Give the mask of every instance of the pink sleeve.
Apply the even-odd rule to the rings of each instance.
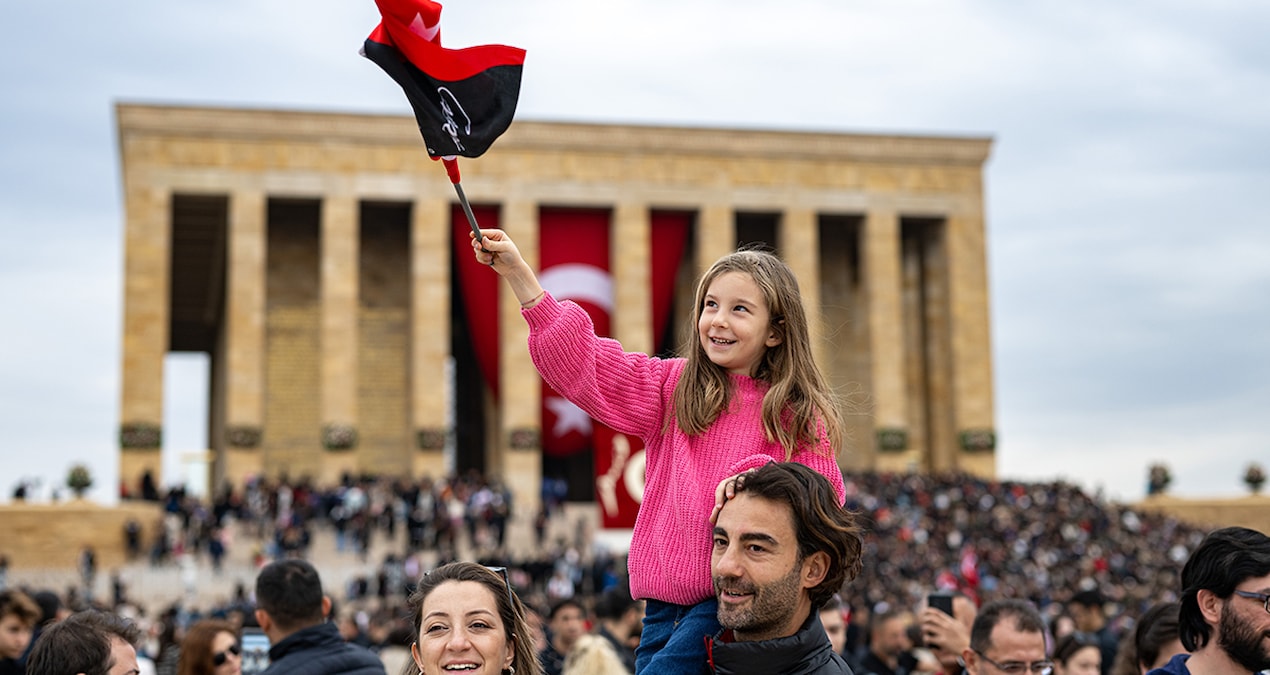
[[[582,308],[571,302],[558,302],[548,293],[536,306],[522,312],[530,326],[528,346],[532,360],[545,381],[560,394],[596,419],[618,431],[646,437],[661,428],[664,409],[663,389],[668,371],[663,361],[639,352],[624,352],[617,340],[596,337],[591,319]]]

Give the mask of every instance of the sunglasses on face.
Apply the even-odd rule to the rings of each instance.
[[[226,663],[230,655],[237,656],[241,655],[241,648],[236,644],[231,646],[224,651],[215,653],[213,656],[213,662],[214,666],[218,667]]]

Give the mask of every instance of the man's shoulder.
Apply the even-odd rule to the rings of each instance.
[[[308,675],[335,675],[345,673],[357,675],[386,675],[382,662],[379,657],[367,648],[341,641],[333,643],[299,645],[271,663],[262,675],[288,675],[292,673]]]

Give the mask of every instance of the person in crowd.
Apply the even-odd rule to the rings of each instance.
[[[22,657],[26,654],[32,640],[34,630],[41,616],[40,608],[27,594],[17,589],[0,590],[0,675],[20,675],[25,671]]]
[[[928,606],[923,609],[920,615],[921,632],[924,646],[938,662],[944,675],[958,675],[964,672],[962,656],[971,644],[971,631],[978,614],[975,604],[963,593],[953,593],[952,602],[953,613],[951,616],[939,609]]]
[[[49,626],[39,637],[28,656],[26,668],[27,675],[140,675],[136,647],[143,635],[135,625],[112,613],[95,610],[86,610],[74,614]]]
[[[1079,632],[1072,632],[1058,639],[1053,647],[1051,659],[1054,665],[1054,675],[1100,675],[1102,652],[1098,638],[1090,634]]]
[[[1119,642],[1119,638],[1108,621],[1105,607],[1106,602],[1102,593],[1096,589],[1086,589],[1075,593],[1067,604],[1067,610],[1072,617],[1077,631],[1095,636],[1100,652],[1100,675],[1110,675],[1111,667],[1114,661]]]
[[[525,621],[525,608],[509,584],[505,575],[475,563],[453,562],[425,573],[409,601],[416,642],[412,647],[413,662],[421,675],[442,675],[458,672],[474,675],[541,675],[542,671],[532,647],[529,627]]]
[[[414,669],[410,648],[414,641],[411,626],[407,623],[393,620],[386,610],[377,614],[371,618],[371,635],[375,642],[372,649],[378,656],[383,664],[386,672],[393,675]]]
[[[1210,532],[1190,555],[1183,568],[1180,581],[1182,590],[1179,612],[1179,636],[1183,647],[1190,653],[1174,655],[1163,667],[1152,670],[1148,675],[1226,675],[1254,673],[1270,669],[1270,572],[1270,538],[1258,531],[1242,527],[1228,527]]]
[[[913,671],[916,661],[911,652],[913,646],[908,637],[908,629],[911,617],[908,613],[897,609],[891,609],[873,614],[869,632],[867,651],[858,662],[857,675],[907,675]]]
[[[1046,657],[1045,640],[1045,623],[1032,603],[1014,598],[989,602],[980,609],[971,628],[970,644],[962,653],[966,674],[971,675],[1049,675],[1054,666]]]
[[[178,675],[239,675],[242,671],[242,656],[237,630],[227,621],[212,619],[205,619],[197,622],[189,627],[182,642],[178,664]]]
[[[625,584],[620,583],[601,594],[597,601],[594,610],[596,617],[595,634],[609,641],[628,673],[633,674],[635,666],[635,651],[630,645],[630,641],[639,635],[644,614],[643,603],[632,598]]]
[[[1139,675],[1144,675],[1151,670],[1162,667],[1176,655],[1187,652],[1180,640],[1178,623],[1180,604],[1176,602],[1167,602],[1154,605],[1144,612],[1137,622],[1132,633],[1134,649],[1134,663]]]
[[[625,666],[610,642],[604,638],[594,634],[585,634],[580,636],[566,658],[562,675],[626,675],[630,672]]]
[[[555,601],[550,607],[547,617],[548,644],[537,656],[546,675],[561,675],[566,658],[577,641],[587,631],[585,610],[577,599],[570,597]]]
[[[804,463],[770,463],[733,480],[729,490],[733,495],[720,509],[714,530],[711,568],[719,606],[717,619],[724,629],[707,642],[707,660],[715,675],[750,673],[783,673],[789,675],[851,673],[843,657],[835,653],[819,618],[819,610],[861,567],[862,540],[851,513],[841,507],[830,481]]]
[[[589,315],[575,302],[558,302],[541,284],[506,232],[491,228],[471,240],[477,261],[490,266],[509,283],[529,324],[529,352],[543,379],[566,399],[616,431],[639,436],[644,442],[647,480],[635,526],[628,563],[632,596],[646,601],[644,625],[637,654],[636,674],[699,675],[704,669],[703,638],[718,631],[717,608],[708,571],[709,527],[724,499],[720,491],[730,478],[774,460],[807,463],[830,480],[839,506],[845,495],[837,454],[842,445],[841,407],[813,357],[809,328],[795,275],[776,255],[744,249],[721,257],[701,278],[695,296],[696,333],[685,343],[685,358],[662,359],[624,350],[615,340],[598,338]]]
[[[818,611],[820,621],[826,632],[834,652],[846,657],[847,625],[842,602],[839,596],[835,594]]]
[[[364,648],[345,643],[335,625],[327,620],[331,610],[331,599],[324,595],[318,571],[307,561],[290,558],[273,562],[261,570],[256,580],[256,620],[270,642],[268,675],[324,675],[328,674],[385,675],[382,663],[373,653]]]
[[[157,675],[176,675],[180,659],[181,643],[184,637],[184,630],[178,618],[180,610],[178,606],[171,606],[164,610],[159,618],[159,629],[153,656]]]

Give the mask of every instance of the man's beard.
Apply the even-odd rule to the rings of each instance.
[[[713,578],[717,597],[723,589],[753,594],[748,603],[738,608],[720,599],[717,617],[722,627],[748,635],[773,635],[777,630],[786,626],[793,616],[799,601],[801,588],[800,581],[801,565],[795,564],[787,575],[763,587],[756,587],[751,584],[718,576]]]
[[[1231,659],[1250,672],[1257,672],[1270,669],[1270,651],[1265,644],[1270,635],[1256,631],[1238,618],[1230,608],[1230,603],[1226,603],[1222,610],[1219,623],[1220,635],[1217,644]]]

